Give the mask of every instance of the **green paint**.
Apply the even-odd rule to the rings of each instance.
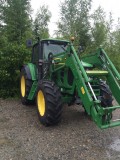
[[[39,81],[34,81],[29,94],[28,96],[28,100],[33,100],[35,98],[35,94],[37,90],[38,82]]]
[[[30,70],[31,76],[33,81],[37,80],[37,69],[35,65],[31,63],[28,63],[28,66]]]
[[[105,79],[110,87],[111,90],[118,103],[120,104],[120,86],[118,82],[119,79],[120,81],[120,75],[111,61],[103,49],[99,48],[96,52],[83,57],[80,60],[73,46],[73,44],[68,41],[65,41],[53,39],[48,39],[40,41],[43,43],[47,41],[52,41],[52,43],[68,43],[68,46],[65,52],[53,55],[52,63],[49,64],[49,73],[47,73],[47,79],[54,81],[61,90],[62,98],[63,103],[68,103],[74,99],[77,92],[77,95],[81,100],[85,109],[89,115],[90,115],[97,125],[99,127],[103,129],[120,125],[120,121],[112,122],[110,114],[116,109],[120,109],[120,106],[115,106],[111,107],[109,106],[105,108],[101,107],[101,103],[100,100],[96,99],[96,96],[100,96],[99,81],[101,78]],[[28,63],[28,64],[32,78],[33,84],[27,99],[32,100],[34,99],[36,95],[35,95],[37,88],[39,80],[38,77],[38,67],[31,63]],[[103,116],[106,115],[107,119],[103,121]],[[89,85],[90,84],[91,85],[92,83],[92,85],[91,89]],[[87,71],[86,69],[87,66]],[[92,87],[92,91],[91,90]]]

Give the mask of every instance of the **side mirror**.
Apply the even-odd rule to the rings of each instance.
[[[26,42],[26,46],[29,48],[32,47],[32,40],[30,39],[29,38]]]

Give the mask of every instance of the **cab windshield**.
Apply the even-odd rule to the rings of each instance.
[[[67,49],[67,44],[69,43],[62,43],[64,44],[60,43],[61,44],[57,43],[44,43],[43,48],[43,54],[45,59],[49,59],[48,58],[49,53],[52,53],[54,55],[65,52]]]

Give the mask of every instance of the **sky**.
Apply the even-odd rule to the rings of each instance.
[[[42,4],[48,5],[49,9],[52,14],[51,20],[49,24],[49,28],[50,34],[52,37],[54,33],[54,30],[58,29],[57,28],[56,23],[59,19],[60,9],[60,2],[62,2],[65,0],[31,0],[31,6],[33,10],[33,19],[34,17],[36,12]],[[107,14],[112,11],[113,17],[117,22],[117,18],[120,17],[120,0],[93,0],[92,5],[92,10],[94,11],[99,5],[104,9]]]

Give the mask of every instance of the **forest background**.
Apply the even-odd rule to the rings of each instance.
[[[37,12],[33,20],[32,16],[32,12],[33,12],[30,0],[0,0],[0,97],[4,98],[11,97],[15,97],[19,95],[19,79],[20,71],[19,73],[20,66],[30,61],[31,57],[31,49],[26,48],[26,39],[32,39],[34,43],[37,37],[40,37],[40,39],[51,38],[48,26],[52,15],[47,5],[42,5]],[[75,45],[77,50],[80,45],[83,50],[83,54],[88,54],[95,51],[98,47],[103,47],[120,73],[120,20],[119,16],[117,22],[118,23],[114,24],[114,18],[111,12],[106,17],[106,13],[102,7],[100,6],[91,13],[92,7],[92,0],[65,0],[60,3],[60,13],[59,20],[56,22],[57,28],[54,33],[54,38],[65,39],[69,40],[71,36],[75,36]]]

